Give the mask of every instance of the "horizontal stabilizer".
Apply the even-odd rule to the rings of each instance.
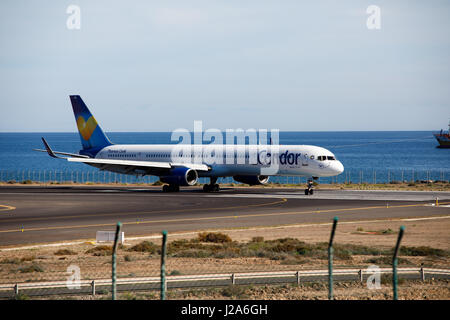
[[[71,157],[80,158],[90,158],[87,156],[77,154],[67,153],[63,152],[53,151],[45,139],[42,136],[42,140],[46,149],[45,150],[39,149],[32,149],[35,151],[43,152],[47,152],[49,155],[50,156],[54,158],[66,159],[67,158],[57,156],[57,154]]]

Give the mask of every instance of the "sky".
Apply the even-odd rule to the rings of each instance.
[[[194,120],[203,120],[203,129],[278,129],[284,131],[437,130],[446,129],[450,118],[450,1],[363,1],[269,1],[261,0],[121,1],[77,0],[57,1],[1,0],[0,7],[0,132],[75,132],[76,126],[69,98],[70,94],[80,94],[104,130],[112,132],[134,131],[138,132],[171,131],[180,128],[192,129]],[[373,12],[366,11],[371,4],[379,7],[379,29],[369,29],[367,21],[374,21]],[[79,20],[74,19],[73,11],[66,12],[72,4],[80,9]],[[73,28],[73,21],[79,21],[79,29]]]

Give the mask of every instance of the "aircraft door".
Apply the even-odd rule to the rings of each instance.
[[[301,156],[302,162],[302,166],[308,166],[308,161],[309,157],[308,159],[308,154],[306,153]]]

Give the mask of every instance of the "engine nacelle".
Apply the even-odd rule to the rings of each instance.
[[[260,175],[258,176],[247,176],[241,175],[240,176],[236,176],[232,177],[238,182],[239,182],[251,185],[262,185],[268,183],[269,179],[269,176]]]
[[[198,179],[198,175],[196,170],[188,168],[182,167],[178,167],[180,168],[175,168],[170,171],[170,175],[160,177],[160,181],[164,183],[167,183],[171,185],[188,186],[192,186],[196,184]]]

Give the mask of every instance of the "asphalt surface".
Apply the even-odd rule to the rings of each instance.
[[[125,237],[154,234],[166,230],[173,232],[298,224],[331,222],[335,215],[342,221],[382,220],[396,218],[441,216],[450,214],[450,192],[417,192],[317,190],[313,196],[305,196],[303,189],[270,188],[224,188],[218,193],[203,193],[199,187],[184,188],[178,193],[163,193],[160,187],[95,187],[51,186],[47,187],[25,186],[1,186],[0,191],[0,247],[19,245],[87,239],[95,239],[96,231],[115,230],[115,226],[118,221],[122,222]],[[432,206],[437,196],[439,200],[440,207]]]

